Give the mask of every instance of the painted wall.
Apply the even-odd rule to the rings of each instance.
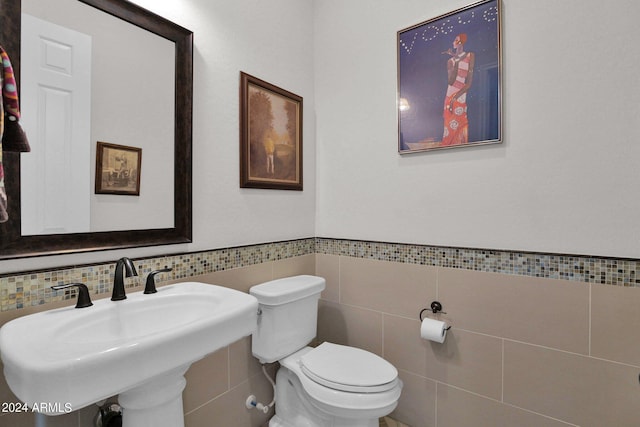
[[[334,237],[442,245],[633,257],[640,257],[640,224],[634,218],[640,202],[633,194],[639,180],[633,163],[639,152],[637,123],[640,113],[637,101],[640,87],[633,84],[640,54],[630,41],[638,38],[640,30],[633,22],[640,5],[632,0],[621,0],[605,7],[595,0],[539,1],[503,0],[504,96],[504,141],[501,145],[400,156],[396,150],[396,31],[464,5],[466,1],[406,1],[401,4],[380,0],[372,8],[364,0],[281,1],[274,3],[191,0],[167,4],[141,0],[137,3],[195,31],[194,162],[194,244],[0,262],[0,273],[110,260],[124,254],[135,257],[313,236]],[[238,189],[238,76],[240,69],[304,96],[305,192],[245,190]],[[283,25],[282,14],[295,17]]]
[[[635,18],[640,12],[640,2],[621,0],[604,5],[596,0],[537,1],[503,0],[503,44],[504,142],[500,145],[399,156],[397,150],[396,95],[396,31],[471,3],[465,0],[447,1],[377,1],[374,8],[367,0],[324,0],[314,2],[318,186],[317,236],[453,246],[629,257],[640,257],[640,222],[636,221],[640,200],[636,196],[640,178],[637,169],[640,111],[637,69],[640,64],[640,51],[633,44],[640,34]]]
[[[194,32],[193,206],[193,244],[177,245],[83,254],[0,261],[0,273],[20,271],[114,260],[122,256],[138,257],[210,249],[315,236],[316,187],[315,176],[315,130],[313,70],[313,10],[311,1],[279,0],[271,2],[187,0],[172,2],[157,2],[150,0],[138,0],[136,3],[189,29]],[[304,192],[239,189],[239,78],[241,70],[303,97]]]
[[[267,2],[251,1],[230,1],[185,0],[173,2],[159,2],[151,0],[137,0],[136,3],[172,20],[194,32],[194,117],[193,180],[194,242],[188,250],[208,249],[314,236],[315,194],[315,127],[312,42],[313,9],[311,0],[280,0]],[[239,189],[239,77],[241,70],[303,97],[304,192]]]

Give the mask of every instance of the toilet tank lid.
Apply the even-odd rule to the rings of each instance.
[[[325,287],[325,279],[321,277],[308,275],[299,275],[275,280],[257,285],[250,288],[249,293],[257,298],[259,304],[271,306],[284,304],[304,298],[316,294],[320,294]]]

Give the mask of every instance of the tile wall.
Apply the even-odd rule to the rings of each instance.
[[[605,426],[628,427],[640,425],[640,345],[640,287],[607,285],[582,281],[461,269],[447,266],[416,264],[342,254],[316,253],[316,273],[329,279],[320,307],[318,339],[361,347],[383,356],[398,368],[405,385],[399,406],[391,416],[413,427],[469,427],[473,426],[518,427],[567,426],[600,427]],[[447,314],[437,316],[453,325],[443,345],[420,339],[419,312],[434,300],[441,301]]]
[[[531,426],[639,426],[640,374],[640,287],[636,278],[636,261],[614,259],[462,249],[317,238],[135,261],[143,277],[150,270],[173,265],[174,271],[163,279],[165,284],[190,278],[246,291],[251,285],[275,278],[298,274],[316,274],[326,277],[328,286],[321,297],[318,339],[361,347],[381,355],[397,367],[406,386],[393,418],[412,426],[460,427],[481,425],[522,427]],[[243,407],[246,396],[253,393],[267,403],[271,398],[271,389],[250,352],[250,341],[247,337],[194,364],[188,372],[184,401],[187,427],[222,426],[259,427],[267,418]],[[0,278],[0,324],[20,315],[71,303],[75,295],[48,292],[50,284],[83,281],[89,285],[95,299],[109,294],[113,264],[10,275]],[[441,301],[447,314],[440,316],[454,326],[443,345],[420,340],[418,313],[435,299]],[[53,418],[50,426],[83,426],[92,414],[86,412]],[[34,417],[0,414],[0,423],[20,427],[32,426]],[[0,402],[16,401],[5,384],[0,380]],[[138,283],[132,282],[129,291],[138,290]]]

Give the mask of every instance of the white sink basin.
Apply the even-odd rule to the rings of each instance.
[[[98,300],[90,307],[79,309],[72,307],[52,310],[23,317],[7,323],[0,330],[0,352],[8,385],[17,397],[27,404],[47,402],[50,409],[43,411],[48,414],[59,414],[69,407],[75,410],[124,391],[134,395],[137,388],[148,394],[149,390],[165,387],[154,383],[165,381],[168,374],[180,379],[191,363],[253,332],[257,323],[257,300],[251,295],[220,286],[194,282],[185,282],[159,288],[156,294],[130,293],[124,301]],[[123,420],[127,426],[126,405]]]

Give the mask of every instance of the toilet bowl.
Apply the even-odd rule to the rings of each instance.
[[[273,426],[338,427],[362,427],[377,426],[379,417],[387,415],[395,409],[402,389],[402,382],[398,379],[396,370],[392,365],[372,353],[354,348],[325,342],[316,348],[306,347],[280,361],[281,367],[276,378],[276,415]],[[345,363],[333,364],[342,357]],[[299,418],[305,419],[308,424],[300,424]],[[299,420],[295,423],[286,423],[290,419]]]
[[[276,377],[275,415],[269,422],[269,427],[377,427],[379,418],[392,412],[396,407],[401,393],[402,383],[394,366],[379,356],[361,349],[325,342],[315,348],[307,346],[316,335],[317,313],[317,303],[320,293],[325,287],[325,279],[315,276],[297,276],[264,283],[251,288],[250,293],[258,299],[259,305],[258,327],[252,338],[252,352],[262,363],[279,362],[280,368]]]

